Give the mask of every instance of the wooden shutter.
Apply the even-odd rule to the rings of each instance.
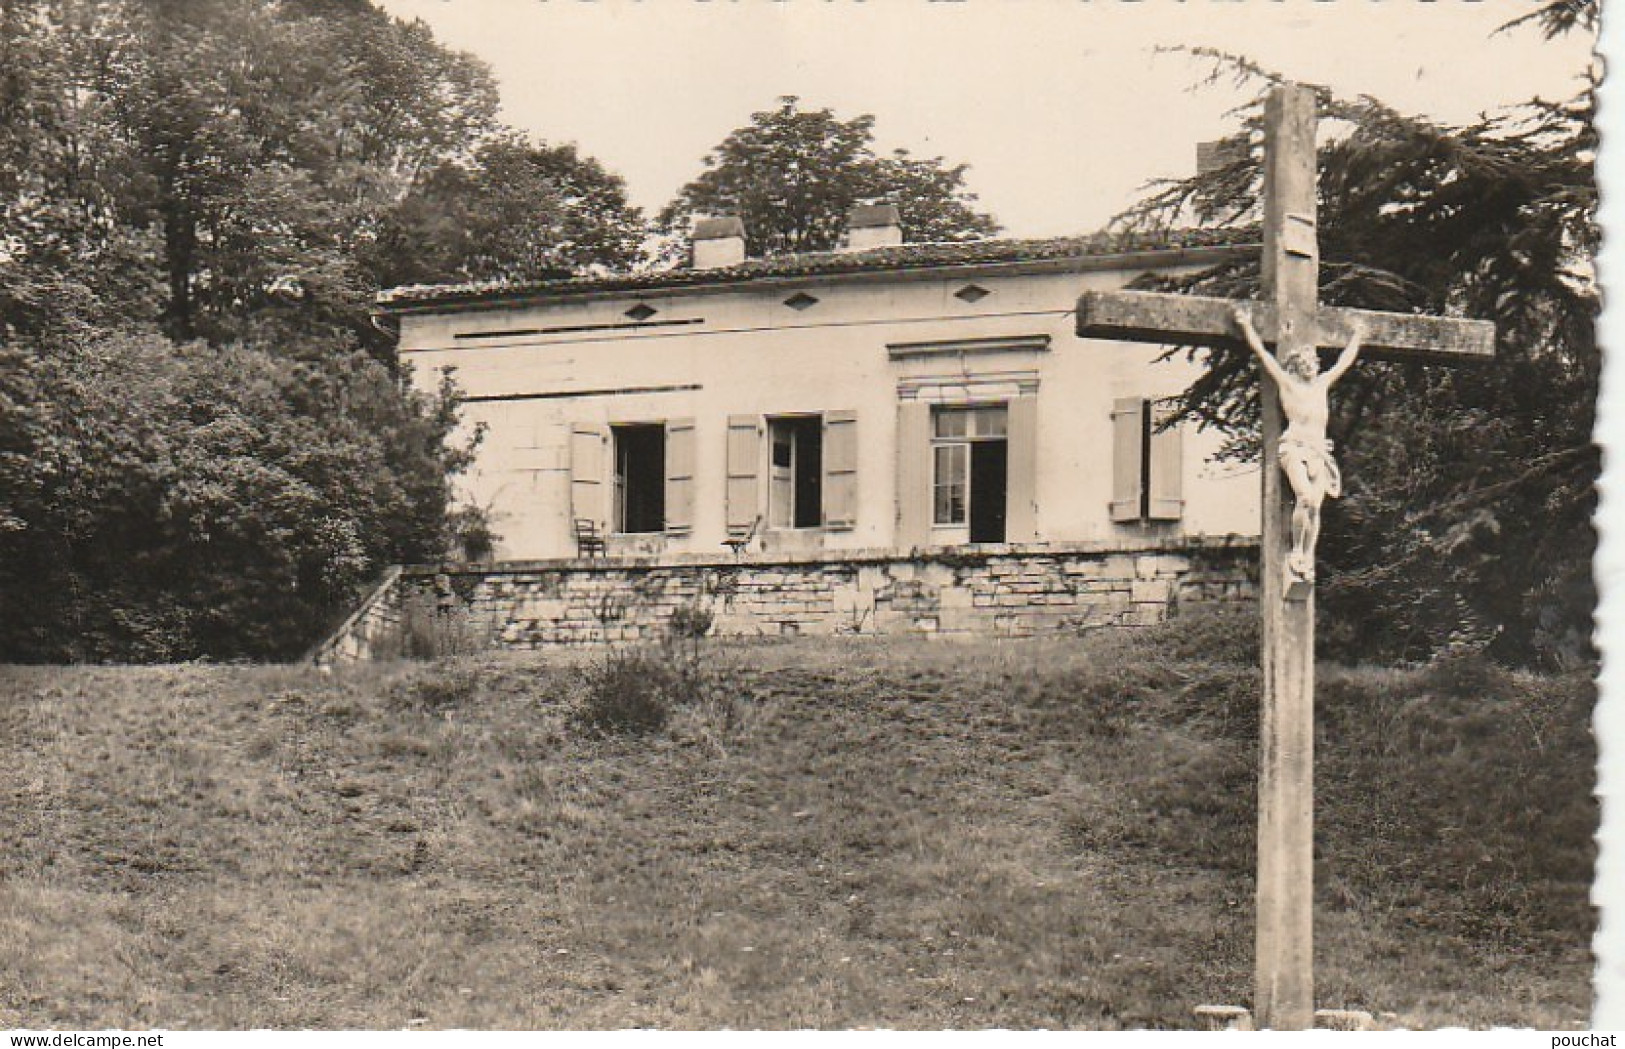
[[[855,411],[832,411],[824,414],[822,451],[823,465],[822,491],[824,527],[831,529],[851,529],[856,525],[858,497],[857,475],[858,455],[856,415]]]
[[[896,441],[897,465],[896,546],[906,548],[926,546],[930,543],[932,507],[931,407],[929,403],[917,401],[899,402]]]
[[[1113,522],[1137,521],[1141,516],[1144,421],[1144,398],[1120,398],[1115,400],[1112,412],[1113,484],[1110,513]]]
[[[759,447],[760,429],[759,417],[755,415],[735,415],[728,418],[726,461],[726,528],[731,533],[746,532],[756,522],[760,509],[758,494]]]
[[[570,441],[571,497],[571,517],[593,520],[601,532],[606,530],[607,502],[605,494],[605,450],[606,438],[603,428],[594,424],[577,423],[572,425]]]
[[[692,531],[693,521],[695,458],[695,424],[692,418],[668,420],[665,427],[666,444],[665,511],[665,531],[669,534],[685,535]]]
[[[1037,399],[1034,395],[1011,399],[1007,405],[1007,452],[1006,541],[1013,543],[1032,542],[1038,539],[1036,478],[1037,470]]]
[[[1152,407],[1149,464],[1147,518],[1154,520],[1178,520],[1182,515],[1182,427],[1176,425],[1160,431],[1156,427],[1174,414],[1174,406],[1148,402]]]

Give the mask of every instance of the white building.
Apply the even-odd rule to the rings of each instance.
[[[379,315],[399,329],[399,355],[426,389],[449,367],[466,394],[465,421],[486,428],[476,465],[465,479],[468,500],[488,510],[498,535],[493,573],[520,562],[578,561],[572,570],[611,571],[618,566],[809,565],[930,559],[933,552],[1005,558],[1188,550],[1194,545],[1256,545],[1259,516],[1257,468],[1214,460],[1218,435],[1153,425],[1158,401],[1188,386],[1194,366],[1142,346],[1077,338],[1074,303],[1084,290],[1118,288],[1145,274],[1191,271],[1256,249],[1215,232],[904,245],[892,205],[855,210],[846,251],[747,260],[738,219],[706,220],[696,228],[693,267],[661,273],[579,277],[522,286],[475,285],[397,289],[380,297]],[[597,534],[605,538],[607,559],[579,562]]]
[[[668,273],[571,279],[518,287],[465,286],[398,289],[382,297],[381,312],[400,326],[399,353],[426,388],[448,367],[466,392],[465,419],[487,428],[467,496],[493,513],[499,560],[575,557],[577,518],[600,523],[611,552],[650,555],[717,551],[729,537],[756,530],[752,550],[803,552],[1257,533],[1257,476],[1211,460],[1218,438],[1183,427],[1160,433],[1150,426],[1145,404],[1184,389],[1193,367],[1137,345],[1081,340],[1073,334],[1075,300],[1085,289],[1116,288],[1147,272],[1190,270],[1248,250],[1210,237],[1129,249],[1111,237],[902,246],[896,225],[863,228],[848,251],[746,261],[738,219],[704,222],[696,232],[695,267]],[[883,206],[860,210],[857,221],[891,214]]]

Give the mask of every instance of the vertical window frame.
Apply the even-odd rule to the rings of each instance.
[[[971,444],[982,441],[1009,441],[1009,401],[995,401],[933,405],[929,430],[931,437],[931,522],[933,527],[956,528],[970,526],[971,484]],[[941,480],[938,449],[960,448],[959,463],[960,481],[944,484]],[[942,520],[942,491],[958,488],[958,517],[954,520]]]
[[[613,534],[631,536],[663,535],[667,527],[666,491],[669,457],[665,422],[639,420],[615,423],[609,426],[610,459],[612,495],[611,500],[611,526]],[[645,440],[658,434],[660,447],[658,469],[651,463],[640,463],[638,473],[648,475],[640,484],[649,484],[651,492],[658,491],[659,521],[630,521],[629,516],[633,503],[628,498],[632,472],[630,468],[634,449],[628,442],[633,431],[639,432]],[[630,529],[629,525],[634,523],[651,526]],[[642,493],[645,499],[652,493]]]

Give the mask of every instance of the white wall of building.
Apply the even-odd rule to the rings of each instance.
[[[857,513],[854,528],[766,534],[757,548],[837,550],[897,546],[897,422],[900,397],[938,401],[996,396],[1011,383],[1037,386],[1035,474],[1037,541],[1122,541],[1151,536],[1258,534],[1258,469],[1211,461],[1219,437],[1185,429],[1181,466],[1184,512],[1177,522],[1113,523],[1109,512],[1113,474],[1111,410],[1116,398],[1177,394],[1195,374],[1183,360],[1157,364],[1155,348],[1078,339],[1073,333],[1075,299],[1084,289],[1120,287],[1131,273],[1019,273],[1006,269],[934,270],[929,276],[868,273],[823,279],[765,280],[724,289],[598,293],[576,301],[401,315],[400,353],[425,389],[449,366],[466,394],[465,423],[487,428],[476,467],[462,480],[467,500],[490,509],[502,560],[575,556],[571,502],[571,429],[579,426],[694,419],[693,528],[687,535],[656,535],[618,541],[611,550],[703,553],[723,550],[729,416],[853,411],[857,419]],[[895,358],[887,346],[997,338],[1048,337],[1047,348],[933,353]],[[625,312],[642,302],[658,311],[635,328]],[[991,293],[970,304],[954,294],[972,283]],[[799,292],[819,301],[799,311],[784,303]]]

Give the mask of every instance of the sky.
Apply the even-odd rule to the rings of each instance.
[[[497,74],[506,122],[549,142],[573,142],[627,180],[631,200],[652,215],[701,170],[705,153],[784,94],[845,117],[874,114],[877,145],[969,164],[968,185],[1011,236],[1049,236],[1092,231],[1133,202],[1149,179],[1187,176],[1194,167],[1195,144],[1235,129],[1228,111],[1247,96],[1229,85],[1200,86],[1211,64],[1157,47],[1204,46],[1242,55],[1297,79],[1373,96],[1403,111],[1457,122],[1538,96],[1563,99],[1575,93],[1591,47],[1580,35],[1546,43],[1533,28],[1494,33],[1529,5],[1511,0],[1335,0],[1150,0],[1141,4],[1111,0],[380,0],[393,15],[425,20],[445,44],[483,58]]]

